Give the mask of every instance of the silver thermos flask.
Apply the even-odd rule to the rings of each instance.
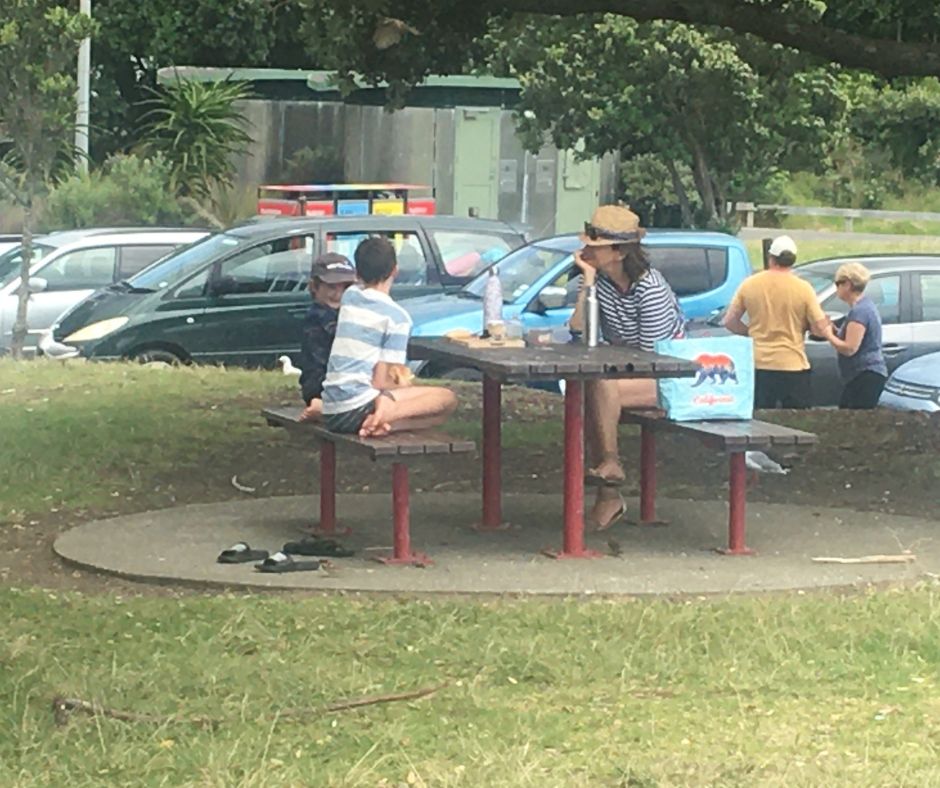
[[[589,285],[586,290],[586,299],[585,303],[586,311],[586,324],[585,329],[586,343],[587,347],[596,347],[598,343],[599,333],[599,307],[597,298],[596,285]]]

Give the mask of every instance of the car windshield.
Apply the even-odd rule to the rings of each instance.
[[[810,284],[818,295],[828,287],[832,286],[836,267],[830,266],[825,266],[799,267],[793,269],[795,274]]]
[[[218,255],[236,248],[244,242],[240,237],[223,233],[218,233],[196,242],[155,262],[131,278],[128,282],[135,289],[153,291],[163,289],[200,268],[204,264],[209,262]]]
[[[22,247],[18,245],[0,256],[0,287],[5,286],[18,277],[20,273],[22,258]],[[54,247],[33,243],[33,262],[40,260],[48,254]]]
[[[486,269],[463,288],[462,293],[469,297],[482,298],[490,270],[497,270],[502,288],[504,302],[508,304],[513,302],[532,286],[541,277],[565,259],[572,256],[572,251],[533,244],[519,249],[509,254],[500,261]]]

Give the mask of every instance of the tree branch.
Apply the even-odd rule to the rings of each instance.
[[[857,35],[828,26],[824,19],[798,16],[792,12],[784,12],[775,7],[759,6],[739,0],[576,0],[508,0],[498,6],[504,12],[567,16],[590,13],[611,13],[631,17],[639,21],[668,20],[693,24],[727,27],[741,33],[751,33],[767,41],[791,47],[849,67],[871,70],[886,77],[905,76],[940,76],[940,47],[930,43],[907,42]]]

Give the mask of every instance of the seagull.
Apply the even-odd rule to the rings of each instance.
[[[43,334],[39,341],[39,347],[44,355],[56,360],[62,360],[74,358],[80,355],[80,350],[75,347],[66,345],[55,341],[52,337],[51,331]]]
[[[757,451],[749,451],[745,453],[745,462],[747,469],[757,473],[768,473],[785,475],[789,473],[789,469],[783,467],[763,452]]]
[[[281,366],[283,375],[294,375],[299,376],[302,374],[302,370],[294,366],[290,357],[286,355],[282,355],[277,360]]]

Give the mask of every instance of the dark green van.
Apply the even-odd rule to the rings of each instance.
[[[400,270],[392,294],[397,299],[459,289],[485,266],[526,242],[521,232],[502,222],[441,216],[367,216],[312,219],[275,219],[255,221],[213,235],[162,260],[132,278],[100,290],[61,316],[53,327],[53,342],[76,348],[87,358],[156,360],[172,363],[202,362],[255,367],[273,367],[278,356],[299,351],[302,319],[311,301],[305,286],[313,257],[330,250],[352,256],[356,246],[366,236],[387,236],[396,247]]]

